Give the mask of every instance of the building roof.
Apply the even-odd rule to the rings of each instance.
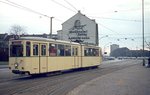
[[[8,35],[7,33],[3,34],[0,34],[0,40],[5,40]]]
[[[87,17],[87,16],[83,14],[79,11],[77,11],[79,12],[67,20],[63,23],[62,24],[62,25],[73,18],[74,17],[78,15],[79,15],[83,16],[91,21],[96,23],[95,20],[96,19],[91,19]]]

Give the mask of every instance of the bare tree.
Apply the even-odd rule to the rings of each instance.
[[[18,36],[22,35],[25,35],[26,34],[25,29],[25,28],[19,25],[12,25],[10,31],[10,35],[20,35]]]

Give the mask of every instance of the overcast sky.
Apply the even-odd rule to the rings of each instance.
[[[142,24],[141,17],[142,19],[141,10],[142,4],[142,0],[0,0],[0,33],[9,33],[9,30],[12,25],[20,25],[25,28],[27,33],[30,34],[40,34],[49,33],[50,19],[42,15],[46,15],[50,17],[54,17],[53,22],[53,32],[54,34],[58,33],[55,31],[63,29],[61,24],[73,16],[80,10],[82,14],[84,14],[88,17],[92,19],[95,19],[99,26],[99,31],[100,43],[102,47],[107,49],[110,44],[119,44],[121,48],[122,47],[127,47],[130,49],[142,49]],[[148,44],[150,41],[150,0],[144,0],[145,9],[145,39]],[[14,5],[9,2],[13,2],[26,7],[35,11],[33,12],[32,12],[26,9],[13,7],[17,5]],[[103,36],[108,35],[108,38]],[[123,39],[127,37],[127,40]]]

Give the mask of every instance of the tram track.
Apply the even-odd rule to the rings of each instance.
[[[66,95],[69,91],[73,90],[73,89],[81,84],[82,84],[93,79],[116,71],[136,65],[137,64],[132,64],[132,63],[137,61],[122,61],[126,64],[118,65],[111,65],[106,68],[101,67],[97,69],[94,69],[83,71],[68,73],[54,76],[46,77],[35,77],[37,78],[30,77],[14,79],[10,81],[5,81],[4,83],[0,83],[0,95],[35,95]]]

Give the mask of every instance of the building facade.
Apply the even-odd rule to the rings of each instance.
[[[115,50],[119,48],[119,45],[115,44],[113,44],[110,46],[110,50],[112,51],[109,52],[113,52]]]
[[[85,16],[86,15],[81,14],[81,13],[79,10],[77,14],[76,14],[72,17],[66,21],[62,24],[62,30],[59,30],[58,33],[58,39],[63,40],[77,42],[84,44],[97,45],[99,44],[98,37],[98,24],[94,21],[96,20],[92,20]]]

